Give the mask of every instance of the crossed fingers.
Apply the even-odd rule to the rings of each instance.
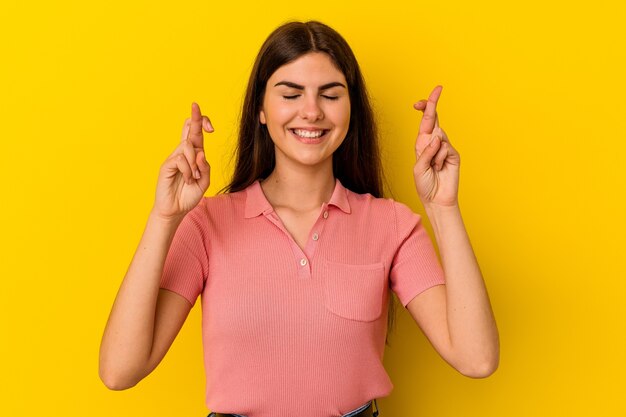
[[[174,153],[176,154],[182,151],[185,159],[191,170],[191,176],[196,179],[201,179],[201,173],[197,161],[197,155],[201,152],[203,153],[202,158],[205,158],[204,153],[204,142],[203,127],[208,133],[215,131],[208,117],[201,114],[200,108],[198,104],[192,102],[191,117],[185,120],[181,137],[181,143]],[[185,177],[185,180],[190,183],[190,178]]]
[[[203,128],[208,132],[213,132],[214,130],[209,118],[202,114],[198,104],[194,102],[192,105],[192,117],[186,119],[181,137],[181,142],[188,140],[190,141],[194,148],[203,148]]]
[[[416,157],[419,158],[425,149],[434,138],[436,136],[441,140],[442,144],[446,142],[449,146],[449,141],[445,132],[440,128],[437,111],[437,104],[442,91],[442,86],[438,85],[431,92],[427,100],[421,100],[412,105],[415,109],[424,113],[419,127],[419,131],[415,145]]]
[[[438,116],[436,110],[437,103],[443,87],[438,85],[432,91],[427,100],[421,100],[414,104],[414,108],[424,113],[420,126],[418,135],[427,134],[432,134],[434,129],[439,127]]]

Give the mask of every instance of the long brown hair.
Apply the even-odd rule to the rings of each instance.
[[[289,22],[275,29],[264,42],[257,56],[249,79],[241,114],[237,146],[235,152],[236,163],[232,181],[219,192],[236,192],[244,189],[258,179],[266,178],[275,168],[275,149],[266,126],[260,123],[260,114],[267,82],[273,73],[280,67],[295,60],[308,53],[319,52],[327,54],[335,65],[343,74],[347,82],[351,108],[350,122],[346,138],[333,154],[333,174],[347,189],[360,194],[369,193],[375,197],[383,197],[383,174],[379,148],[377,127],[363,77],[356,59],[349,45],[341,35],[329,26],[317,21]],[[395,313],[395,301],[390,290],[386,344],[389,344],[389,333],[393,326]]]

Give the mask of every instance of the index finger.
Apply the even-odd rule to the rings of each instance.
[[[424,111],[424,115],[420,124],[419,134],[425,133],[430,134],[438,123],[437,119],[436,106],[442,90],[442,86],[439,85],[434,88],[429,97]]]
[[[193,102],[192,105],[191,115],[191,119],[188,137],[192,144],[196,148],[203,148],[202,116],[200,108],[197,103]]]

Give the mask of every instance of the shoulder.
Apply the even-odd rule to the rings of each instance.
[[[206,196],[202,198],[196,209],[202,210],[208,215],[213,215],[225,212],[229,212],[233,210],[244,206],[246,199],[245,190],[235,192],[219,194],[212,196]]]
[[[375,197],[369,193],[363,194],[359,194],[349,190],[347,190],[348,198],[351,207],[356,211],[367,211],[373,214],[383,216],[388,219],[396,219],[404,221],[406,219],[419,219],[420,215],[416,213],[407,205],[392,198],[384,197]]]
[[[357,194],[348,190],[348,196],[350,203],[351,210],[356,216],[361,224],[369,230],[373,228],[380,231],[384,234],[388,233],[392,236],[394,241],[401,242],[412,233],[422,227],[422,217],[411,209],[408,205],[391,198],[379,198],[375,197],[370,194]]]
[[[215,223],[219,223],[218,219],[225,220],[229,217],[232,217],[238,213],[242,212],[245,202],[245,194],[241,191],[239,192],[219,194],[212,196],[204,196],[195,207],[186,214],[183,222],[192,224],[201,229],[205,228],[210,224]]]

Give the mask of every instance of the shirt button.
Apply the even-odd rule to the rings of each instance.
[[[327,219],[329,214],[328,215],[328,211],[324,211],[323,215],[324,219]]]
[[[320,238],[319,237],[317,233],[314,233],[312,237],[313,240],[316,241]]]
[[[306,258],[302,258],[300,261],[300,265],[302,266],[306,266],[307,264],[307,260]]]

